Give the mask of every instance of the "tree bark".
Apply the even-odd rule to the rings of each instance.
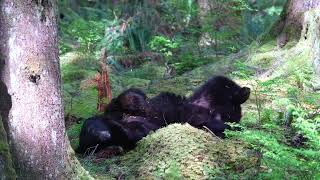
[[[304,17],[303,28],[301,33],[301,37],[300,41],[305,42],[310,50],[311,54],[310,54],[316,77],[314,80],[314,86],[315,90],[320,90],[320,5],[318,5],[318,7],[312,10],[305,13],[304,12]]]
[[[299,40],[301,34],[300,34],[303,28],[304,20],[304,13],[310,10],[317,8],[319,8],[320,5],[320,1],[316,0],[288,0],[278,22],[274,25],[270,32],[271,36],[273,37],[277,37],[278,39],[278,45],[283,46],[289,41],[294,40]]]
[[[67,170],[71,167],[68,153],[69,143],[66,135],[64,121],[63,103],[61,93],[61,83],[58,50],[57,17],[57,6],[55,0],[2,0],[0,3],[0,52],[4,62],[1,71],[1,80],[6,87],[8,96],[6,104],[12,104],[12,107],[2,107],[3,111],[1,113],[5,126],[16,172],[20,179],[65,179],[69,177]]]
[[[320,80],[320,29],[319,31],[320,23],[320,0],[288,0],[285,7],[283,11],[280,19],[273,27],[270,32],[271,37],[277,37],[277,44],[281,47],[285,46],[288,41],[296,40],[300,43],[304,43],[303,46],[305,46],[306,50],[310,50],[314,71],[316,76],[314,81],[316,88],[320,89],[320,85],[318,81]]]

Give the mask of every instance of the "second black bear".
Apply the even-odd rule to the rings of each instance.
[[[94,116],[96,117],[92,117],[85,120],[80,132],[79,141],[79,146],[77,150],[75,151],[78,153],[85,153],[87,150],[88,154],[90,151],[94,150],[95,146],[98,145],[98,150],[104,147],[109,145],[108,143],[111,139],[111,128],[106,122],[104,118],[100,116]]]
[[[146,117],[149,121],[161,127],[171,123],[177,122],[170,118],[166,120],[164,116],[171,110],[181,106],[185,102],[186,98],[182,96],[177,95],[173,93],[163,92],[149,100],[143,91],[139,89],[135,88],[131,88],[121,93],[117,98],[112,100],[110,104],[106,107],[104,115],[109,119],[117,120],[121,120],[125,115]]]
[[[120,146],[127,150],[131,149],[135,146],[137,142],[148,134],[152,131],[156,130],[158,127],[149,122],[145,117],[135,116],[126,116],[119,121],[115,120],[107,119],[103,116],[95,116],[90,118],[86,119],[81,129],[79,140],[79,146],[76,151],[77,153],[88,154],[94,150],[97,152],[102,149],[108,146]]]
[[[124,115],[129,114],[127,115],[138,116],[145,116],[148,107],[147,97],[145,93],[141,90],[136,88],[130,88],[121,93],[118,97],[114,98],[108,105],[105,110],[104,115],[106,116],[110,116],[107,118],[116,119],[122,119]]]

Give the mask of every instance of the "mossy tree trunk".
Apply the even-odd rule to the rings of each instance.
[[[306,42],[310,49],[311,53],[311,58],[314,68],[315,73],[317,76],[315,81],[317,81],[316,84],[316,90],[320,90],[319,82],[320,80],[320,6],[317,8],[307,12],[304,15],[304,20],[303,29],[301,35],[301,40],[299,41],[306,41]]]
[[[0,56],[2,60],[0,85],[5,87],[0,89],[1,99],[5,102],[1,102],[1,114],[6,130],[11,153],[13,158],[14,166],[19,179],[69,179],[71,175],[72,159],[69,153],[69,142],[66,135],[63,115],[64,116],[61,92],[61,87],[58,46],[57,16],[57,6],[55,0],[2,0],[0,3]]]
[[[318,77],[320,76],[320,0],[288,0],[285,7],[283,11],[280,19],[273,27],[270,32],[271,37],[276,37],[278,45],[281,47],[285,46],[287,42],[292,41],[296,41],[300,43],[305,43],[306,48],[310,49],[311,53],[312,60],[315,72]]]
[[[294,39],[292,38],[299,39],[300,37],[300,33],[303,27],[304,19],[304,13],[310,10],[319,6],[320,5],[320,1],[312,0],[288,0],[280,17],[279,21],[275,25],[271,31],[271,35],[272,35],[276,37],[280,35],[281,34],[285,34],[289,38]]]

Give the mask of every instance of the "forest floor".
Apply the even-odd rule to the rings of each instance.
[[[224,75],[230,77],[242,86],[249,86],[252,90],[251,98],[244,105],[241,123],[242,131],[238,132],[229,132],[228,138],[223,140],[212,136],[209,132],[193,128],[188,125],[172,125],[156,131],[140,141],[135,149],[127,153],[107,158],[99,158],[91,156],[85,158],[79,157],[82,164],[92,175],[99,179],[111,178],[122,179],[128,179],[138,177],[145,179],[155,178],[192,179],[215,177],[226,179],[233,179],[258,177],[262,179],[279,178],[311,178],[320,177],[319,171],[320,157],[318,153],[320,145],[319,138],[315,124],[320,121],[317,115],[311,118],[306,118],[309,113],[319,109],[320,99],[319,93],[312,91],[313,83],[313,76],[311,66],[308,62],[310,54],[303,44],[291,42],[282,48],[277,47],[275,40],[261,45],[252,44],[249,48],[210,64],[195,69],[182,75],[167,79],[162,79],[166,68],[156,63],[147,63],[137,68],[120,72],[110,67],[110,79],[114,98],[128,87],[137,87],[142,89],[151,97],[162,91],[168,91],[187,96],[208,78],[213,75]],[[95,76],[98,62],[89,56],[85,56],[75,53],[68,53],[61,57],[61,62],[65,107],[66,113],[85,118],[96,115],[97,92],[95,88]],[[68,135],[73,148],[77,147],[81,124],[75,124],[68,129]],[[301,146],[294,144],[293,139],[297,133],[302,133],[310,140],[306,143],[301,142]],[[286,121],[293,118],[296,122],[290,124]],[[299,122],[304,118],[304,123]]]

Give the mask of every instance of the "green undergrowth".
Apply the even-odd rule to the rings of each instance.
[[[93,79],[97,71],[98,66],[97,61],[93,57],[79,53],[68,53],[60,58],[61,60],[61,72],[63,84],[63,97],[65,106],[65,110],[66,114],[75,114],[82,117],[87,117],[94,114],[96,105],[94,101],[97,97],[97,92],[94,87],[90,86],[83,88],[81,87],[83,81]]]
[[[194,128],[187,124],[183,125],[178,124],[174,124],[164,128],[160,129],[144,138],[140,141],[135,149],[121,156],[106,160],[98,166],[94,164],[90,165],[89,161],[84,161],[85,165],[98,168],[88,169],[92,173],[97,175],[97,177],[104,178],[105,172],[111,178],[119,178],[119,176],[124,179],[134,179],[138,178],[143,179],[201,179],[220,178],[224,179],[253,178],[257,170],[256,168],[259,161],[259,155],[256,151],[251,149],[249,145],[237,140],[222,140],[205,131]],[[107,167],[102,170],[101,167]]]
[[[61,57],[61,66],[63,86],[63,91],[66,114],[71,114],[86,118],[95,114],[96,114],[97,99],[96,78],[95,78],[98,73],[98,61],[96,57],[79,53],[67,53]],[[126,89],[133,87],[139,88],[149,93],[149,89],[152,84],[158,82],[159,79],[163,79],[163,75],[165,71],[165,67],[152,63],[147,63],[139,68],[126,70],[119,72],[110,65],[109,68],[109,78],[113,95],[113,98]]]
[[[192,91],[210,77],[217,74],[226,75],[232,71],[231,64],[235,61],[235,58],[228,58],[225,60],[216,60],[211,64],[196,68],[179,76],[175,76],[171,78],[163,78],[166,70],[164,66],[153,63],[147,63],[138,68],[131,69],[119,72],[110,65],[109,68],[109,79],[110,79],[113,97],[117,96],[122,91],[131,87],[136,87],[142,89],[150,96],[156,95],[160,92],[165,91],[173,92],[182,95],[190,95]],[[73,52],[75,53],[67,53],[61,57],[61,65],[63,85],[63,91],[65,106],[65,113],[72,114],[83,117],[89,117],[96,113],[97,93],[95,77],[98,71],[98,61],[96,57]]]
[[[152,94],[156,94],[160,92],[167,91],[182,95],[191,95],[193,91],[211,77],[215,75],[220,75],[229,76],[234,69],[233,64],[238,61],[243,61],[244,54],[240,53],[239,55],[235,56],[226,57],[225,59],[215,60],[211,64],[207,64],[203,66],[198,67],[190,71],[178,76],[168,79],[161,79],[150,85],[148,91]]]
[[[260,168],[260,171],[257,177],[259,179],[318,179],[320,176],[319,172],[320,168],[319,144],[314,147],[311,142],[307,143],[304,147],[296,148],[292,147],[288,138],[287,137],[289,132],[284,129],[283,125],[279,124],[279,119],[275,118],[271,118],[269,122],[265,122],[258,125],[256,119],[252,119],[248,124],[248,116],[241,122],[244,126],[242,131],[230,132],[231,136],[239,138],[243,141],[253,146],[258,151],[262,152],[262,156]],[[249,117],[249,118],[253,118],[254,116]],[[314,129],[309,126],[308,128]],[[266,114],[264,118],[266,118]]]
[[[319,92],[314,92],[312,86],[312,80],[314,77],[310,60],[310,49],[303,41],[298,43],[294,42],[290,42],[283,48],[279,48],[272,42],[266,44],[258,47],[252,47],[251,52],[246,61],[235,63],[236,70],[232,76],[239,81],[243,81],[251,87],[251,96],[248,102],[244,106],[244,115],[241,121],[242,131],[231,132],[230,135],[236,137],[249,144],[262,153],[260,171],[256,179],[320,179],[320,158],[319,154],[320,148],[320,135],[319,131],[320,127],[320,115],[316,113],[320,106],[320,96]],[[302,144],[296,147],[293,143],[294,138],[297,134],[301,134],[307,139],[306,141],[300,140]],[[253,67],[261,71],[257,74],[250,72],[247,67]]]
[[[147,63],[138,68],[123,72],[121,75],[127,78],[133,77],[136,78],[148,80],[155,80],[163,78],[163,74],[165,73],[165,67],[152,63]]]
[[[253,53],[263,53],[273,51],[276,47],[276,42],[275,40],[272,40],[268,41],[262,44],[259,44],[262,42],[256,42],[252,43],[251,47],[251,51],[253,51]]]

